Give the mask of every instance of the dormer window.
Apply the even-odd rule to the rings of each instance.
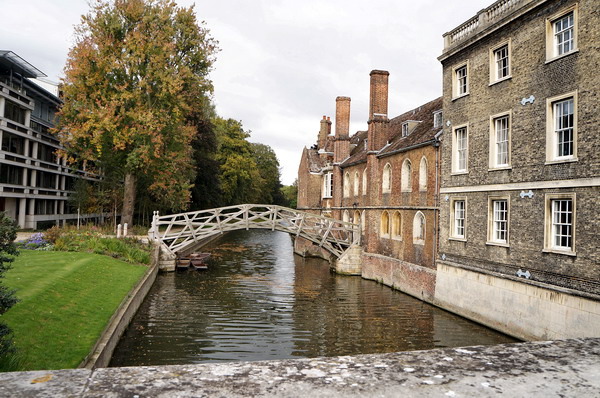
[[[433,125],[434,123],[434,128],[441,128],[443,124],[443,113],[441,109],[440,111],[438,111],[434,112],[433,117],[434,115],[434,120]]]
[[[409,133],[408,122],[406,122],[402,124],[402,137],[405,137],[409,135]]]

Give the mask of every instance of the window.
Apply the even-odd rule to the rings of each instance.
[[[423,156],[420,163],[419,170],[419,187],[420,191],[426,191],[427,189],[427,180],[428,176],[427,167],[427,161],[425,157]]]
[[[511,113],[506,113],[500,115],[492,116],[490,126],[491,130],[490,139],[490,159],[489,166],[491,169],[498,168],[508,168],[510,165],[510,143]]]
[[[389,193],[391,190],[391,181],[392,173],[391,166],[388,162],[384,167],[382,177],[382,187],[383,193]]]
[[[571,193],[567,194],[546,194],[545,251],[556,252],[563,254],[575,255],[575,194]]]
[[[546,20],[546,55],[548,62],[577,51],[578,7],[579,6],[575,5]]]
[[[344,175],[343,186],[343,196],[345,197],[349,197],[350,195],[350,175],[347,171]]]
[[[413,243],[418,244],[424,244],[425,238],[425,217],[422,212],[418,211],[415,215],[413,222]]]
[[[17,185],[22,185],[23,168],[6,164],[0,164],[0,183],[12,184]]]
[[[406,122],[402,124],[402,137],[407,137],[409,134],[409,126],[407,122]]]
[[[468,132],[466,126],[457,127],[454,131],[453,137],[452,166],[452,173],[467,173],[468,142]]]
[[[468,86],[469,82],[468,77],[468,63],[466,63],[453,68],[453,98],[457,98],[468,94]]]
[[[506,245],[508,241],[509,211],[507,198],[490,198],[489,204],[488,229],[488,243]]]
[[[356,210],[355,210],[353,214],[353,223],[358,224],[362,223],[361,222],[361,215],[360,211]]]
[[[330,198],[332,197],[333,187],[333,177],[332,179],[333,174],[331,173],[327,173],[324,175],[323,182],[323,198]]]
[[[441,128],[443,124],[443,113],[441,110],[439,111],[434,112],[434,128]]]
[[[22,155],[24,155],[24,150],[25,138],[6,132],[2,132],[2,138],[1,149],[4,151]]]
[[[367,169],[365,168],[364,172],[363,170],[362,181],[362,194],[365,195],[366,195],[367,191]]]
[[[4,117],[13,121],[20,124],[25,125],[25,119],[26,111],[15,104],[9,101],[5,101],[5,106]]]
[[[392,238],[398,240],[402,240],[402,220],[401,215],[399,211],[395,211],[392,217],[391,234]]]
[[[511,77],[511,71],[510,54],[511,50],[509,41],[498,46],[490,50],[490,84],[504,80]]]
[[[404,192],[411,192],[412,190],[412,185],[411,181],[412,177],[412,169],[411,162],[407,159],[405,159],[402,165],[401,178],[401,191]]]
[[[547,137],[546,156],[547,162],[557,162],[577,160],[577,92],[553,98],[547,100]]]
[[[363,233],[366,229],[366,212],[364,209],[361,214],[361,229]]]
[[[355,197],[359,195],[359,175],[358,171],[355,171],[354,178],[353,193]]]
[[[344,210],[342,220],[344,222],[350,222],[350,218],[348,210]]]
[[[451,216],[450,237],[457,239],[465,239],[465,232],[466,210],[466,199],[453,199],[451,203]]]
[[[390,236],[390,232],[389,213],[386,211],[384,211],[381,216],[380,229],[380,233],[381,237],[388,237]]]

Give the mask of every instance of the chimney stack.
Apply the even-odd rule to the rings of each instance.
[[[331,126],[331,122],[329,117],[323,116],[323,118],[320,123],[320,130],[319,132],[317,145],[319,149],[321,149],[325,148],[327,140],[327,136],[330,134]]]
[[[346,159],[349,155],[349,134],[350,112],[350,107],[351,99],[348,97],[336,97],[336,117],[334,155],[334,162],[338,163]]]
[[[370,74],[370,97],[369,120],[382,119],[387,119],[388,109],[388,82],[389,72],[380,70],[373,70]]]

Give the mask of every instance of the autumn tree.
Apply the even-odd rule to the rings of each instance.
[[[124,184],[124,192],[121,222],[131,223],[136,195],[136,181],[143,176],[148,182],[147,191],[156,201],[173,210],[184,209],[188,205],[194,172],[191,143],[198,131],[188,116],[193,113],[201,114],[212,91],[212,84],[208,78],[214,59],[216,44],[203,24],[198,24],[192,7],[180,8],[171,0],[115,0],[111,2],[98,0],[76,29],[75,45],[70,51],[66,66],[63,84],[64,104],[59,114],[58,135],[66,150],[64,154],[70,162],[79,159],[88,160],[104,173],[117,173]]]

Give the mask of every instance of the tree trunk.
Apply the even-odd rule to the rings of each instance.
[[[136,192],[136,177],[130,173],[125,174],[124,192],[123,205],[121,217],[121,224],[127,223],[131,227],[132,225],[134,208]]]

